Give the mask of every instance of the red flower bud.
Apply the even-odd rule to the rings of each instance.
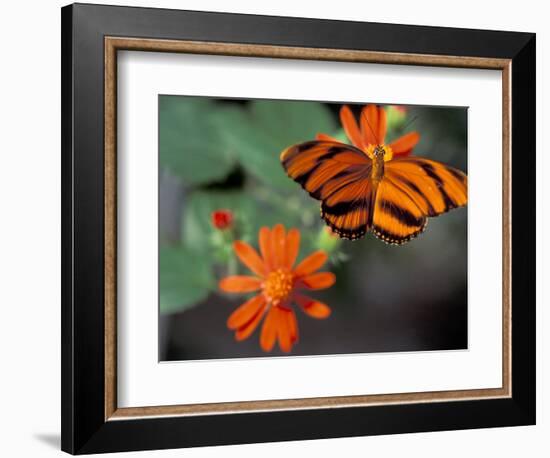
[[[233,213],[229,210],[223,209],[219,209],[212,212],[211,215],[211,220],[212,224],[216,229],[223,230],[230,228],[233,222]]]

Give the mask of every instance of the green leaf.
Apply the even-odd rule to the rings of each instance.
[[[231,154],[238,158],[243,167],[258,180],[266,185],[280,189],[293,189],[293,182],[286,175],[280,163],[280,154],[285,148],[294,144],[314,139],[317,132],[331,132],[336,129],[333,120],[325,106],[318,102],[270,101],[253,101],[248,111],[236,110],[221,120],[220,129]]]
[[[349,144],[351,143],[349,139],[347,137],[343,128],[338,128],[331,136],[335,139],[340,142],[345,144]]]
[[[326,133],[334,130],[335,126],[330,113],[324,105],[318,102],[280,101],[259,100],[252,103],[251,109],[252,117],[265,133],[269,135],[273,142],[282,149],[293,144],[315,139],[316,134],[322,132]]]
[[[229,173],[234,165],[234,160],[223,143],[222,133],[218,129],[218,119],[222,110],[209,99],[194,97],[172,96],[159,96],[159,147],[160,163],[162,167],[167,167],[187,185],[192,185],[211,182],[221,179]]]
[[[291,181],[286,175],[281,165],[279,158],[281,150],[263,130],[257,127],[249,113],[237,112],[223,120],[223,128],[221,132],[224,138],[224,144],[228,146],[230,154],[234,155],[245,170],[259,181],[271,187],[291,189]]]
[[[191,250],[178,247],[161,247],[159,259],[160,310],[163,314],[183,311],[197,304],[206,298],[215,284],[210,265],[203,257]]]

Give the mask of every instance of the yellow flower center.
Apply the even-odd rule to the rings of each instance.
[[[263,292],[267,299],[274,305],[276,305],[286,300],[292,291],[294,279],[293,273],[285,269],[278,269],[269,273],[263,285]]]
[[[392,148],[387,145],[381,144],[382,145],[369,144],[364,152],[373,160],[377,157],[383,157],[385,162],[391,160],[393,157],[393,152]]]

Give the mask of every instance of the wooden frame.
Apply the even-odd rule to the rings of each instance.
[[[509,267],[510,246],[508,242],[510,226],[510,209],[509,202],[511,182],[510,177],[510,91],[509,80],[511,59],[490,59],[449,56],[418,55],[356,51],[218,43],[105,37],[105,216],[105,318],[106,339],[105,365],[106,369],[105,388],[105,420],[143,416],[191,415],[227,412],[240,412],[313,408],[355,406],[378,404],[423,402],[469,399],[502,398],[511,396],[511,367],[510,360],[511,338],[509,322],[511,307],[510,301],[511,271]],[[435,392],[407,393],[400,394],[298,399],[193,405],[153,406],[134,408],[118,408],[116,400],[116,192],[116,58],[118,50],[129,50],[257,57],[272,57],[292,59],[363,62],[393,64],[432,65],[468,68],[496,69],[502,71],[503,79],[503,184],[503,283],[503,309],[504,325],[502,330],[503,382],[502,388]]]
[[[63,450],[75,453],[325,437],[534,423],[534,225],[522,224],[512,233],[513,220],[534,221],[534,35],[529,34],[355,23],[81,5],[63,8],[63,410]],[[154,407],[117,408],[116,393],[116,51],[127,50],[281,58],[500,69],[503,76],[503,384],[502,388],[435,392]],[[242,32],[218,33],[215,26],[222,21],[240,22]],[[290,427],[277,428],[276,434],[269,425],[292,424],[313,421],[316,427],[298,432]],[[410,50],[410,37],[437,36],[436,45],[417,45]],[[234,414],[251,426],[248,435],[230,425]],[[141,30],[134,18],[152,19],[159,29]],[[226,430],[216,437],[208,437],[206,428],[223,424]],[[305,29],[310,32],[281,38],[277,31]],[[514,162],[513,146],[522,143],[523,158]],[[93,224],[84,227],[79,209],[86,209]],[[389,49],[382,37],[389,33],[399,37]],[[336,45],[316,38],[329,29]],[[93,48],[92,59],[78,58],[83,47]],[[80,130],[82,123],[94,120],[95,128],[87,132]],[[85,100],[93,103],[92,113],[81,111]],[[524,304],[511,317],[514,298]],[[154,433],[160,427],[169,439],[162,441]],[[523,204],[512,216],[512,202],[521,200]],[[104,104],[97,103],[99,86],[103,89]],[[75,294],[80,290],[91,291],[91,298]],[[479,37],[492,37],[493,48]],[[362,33],[349,37],[348,27]],[[397,414],[409,417],[408,423],[397,419]],[[370,421],[383,417],[382,425]],[[82,246],[86,239],[91,240],[91,246]],[[427,420],[427,413],[438,414]],[[80,27],[84,19],[89,27]]]

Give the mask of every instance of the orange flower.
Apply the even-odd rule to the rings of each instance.
[[[354,146],[364,151],[367,155],[371,156],[376,146],[383,146],[386,151],[387,161],[394,156],[409,156],[421,137],[417,132],[410,132],[393,141],[389,145],[385,145],[386,127],[386,113],[383,108],[371,104],[364,107],[361,113],[359,126],[350,108],[344,105],[340,111],[340,119],[345,132],[348,138]],[[317,140],[322,140],[339,142],[338,140],[325,134],[321,133],[317,135]]]
[[[252,334],[265,316],[260,337],[260,347],[269,353],[277,340],[282,351],[289,352],[298,339],[298,329],[296,316],[292,304],[297,304],[302,311],[311,317],[320,319],[327,318],[331,312],[330,308],[325,304],[302,294],[302,290],[317,290],[329,288],[335,283],[335,275],[330,272],[316,272],[328,260],[325,251],[316,251],[307,257],[294,267],[298,255],[300,239],[300,232],[294,228],[285,233],[284,225],[278,224],[272,230],[267,227],[262,227],[259,232],[259,245],[261,255],[250,245],[242,241],[235,241],[233,245],[236,255],[255,276],[229,276],[220,281],[219,286],[222,291],[234,293],[245,293],[258,291],[258,293],[235,310],[229,317],[227,321],[228,328],[235,331],[235,338],[239,341],[244,340]]]

